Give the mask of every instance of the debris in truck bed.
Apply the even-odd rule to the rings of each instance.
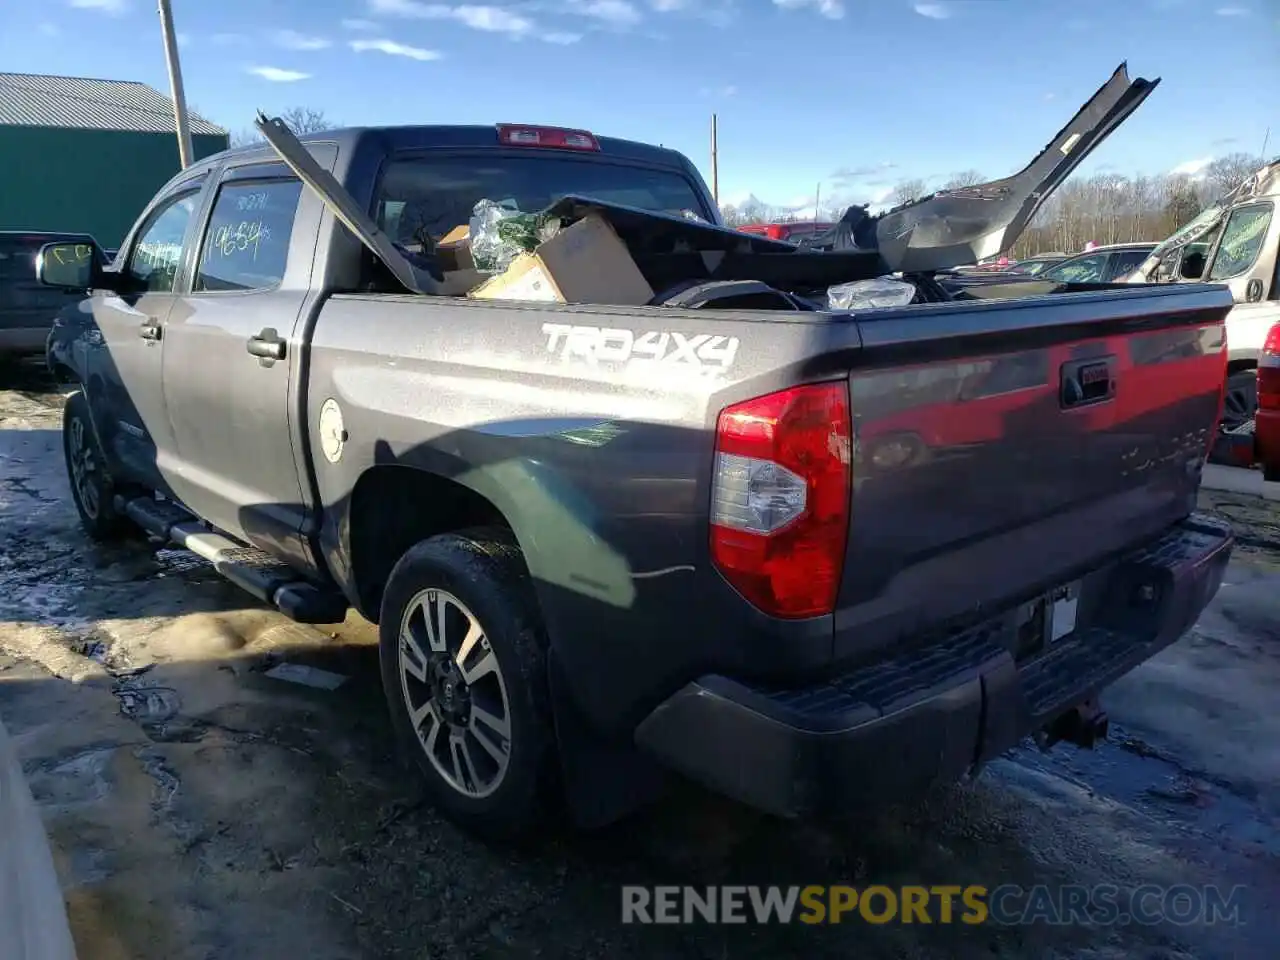
[[[490,278],[468,295],[474,299],[515,300],[628,305],[645,305],[653,299],[653,291],[629,254],[626,246],[603,217],[591,214],[559,230],[559,219],[530,220],[517,228],[522,238],[503,242],[523,245],[531,241],[531,230],[542,236],[551,233],[551,222],[557,225],[551,236],[535,246],[535,252],[518,252],[503,272]],[[473,240],[472,255],[478,257],[475,245],[478,237]]]
[[[917,292],[916,287],[908,282],[884,277],[831,286],[827,292],[827,307],[831,310],[850,310],[904,306],[912,302]]]

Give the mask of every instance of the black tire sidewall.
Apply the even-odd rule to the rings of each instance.
[[[554,739],[547,701],[544,646],[531,584],[518,551],[510,544],[483,534],[444,534],[419,543],[402,557],[390,575],[381,605],[379,631],[382,682],[396,734],[423,775],[428,792],[441,811],[461,825],[487,837],[507,839],[523,834],[544,812]],[[435,587],[449,592],[463,602],[479,620],[502,671],[511,717],[510,751],[505,779],[492,794],[482,798],[465,797],[443,780],[427,758],[409,719],[399,676],[399,630],[408,603],[423,590]]]
[[[1235,389],[1242,388],[1252,395],[1254,409],[1256,413],[1257,399],[1257,375],[1255,370],[1240,370],[1228,376],[1226,382],[1226,391],[1229,395]]]
[[[127,524],[116,512],[113,504],[114,488],[107,475],[105,458],[98,440],[87,400],[81,390],[69,395],[64,405],[63,422],[63,444],[64,458],[72,499],[84,529],[94,539],[111,539],[119,537],[125,530]],[[94,481],[98,487],[99,499],[97,515],[92,517],[85,509],[71,469],[71,425],[76,419],[83,423],[85,434],[85,442],[91,445],[98,466]]]

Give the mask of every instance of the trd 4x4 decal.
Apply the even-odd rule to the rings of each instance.
[[[705,333],[686,334],[674,331],[650,331],[639,333],[623,328],[606,328],[553,323],[544,323],[541,330],[547,339],[547,350],[565,362],[578,361],[593,365],[603,362],[631,365],[648,364],[685,368],[692,367],[704,372],[719,373],[727,371],[733,363],[739,347],[739,338]]]

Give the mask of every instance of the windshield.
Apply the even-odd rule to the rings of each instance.
[[[690,179],[678,172],[590,159],[496,155],[483,156],[414,157],[395,161],[388,166],[379,188],[375,214],[379,225],[395,240],[408,244],[420,242],[424,233],[436,241],[456,227],[469,223],[473,208],[482,199],[492,200],[503,206],[527,212],[539,211],[566,195],[580,195],[604,201],[677,216],[691,213],[710,221],[712,217]]]

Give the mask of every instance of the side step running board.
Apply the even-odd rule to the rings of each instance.
[[[209,562],[219,574],[259,599],[275,607],[295,621],[306,623],[338,623],[345,618],[349,605],[345,597],[335,589],[326,590],[300,579],[296,571],[259,549],[247,546],[211,530],[189,512],[173,502],[141,497],[127,500],[118,496],[115,501],[116,509],[130,518],[149,534],[191,551]]]

